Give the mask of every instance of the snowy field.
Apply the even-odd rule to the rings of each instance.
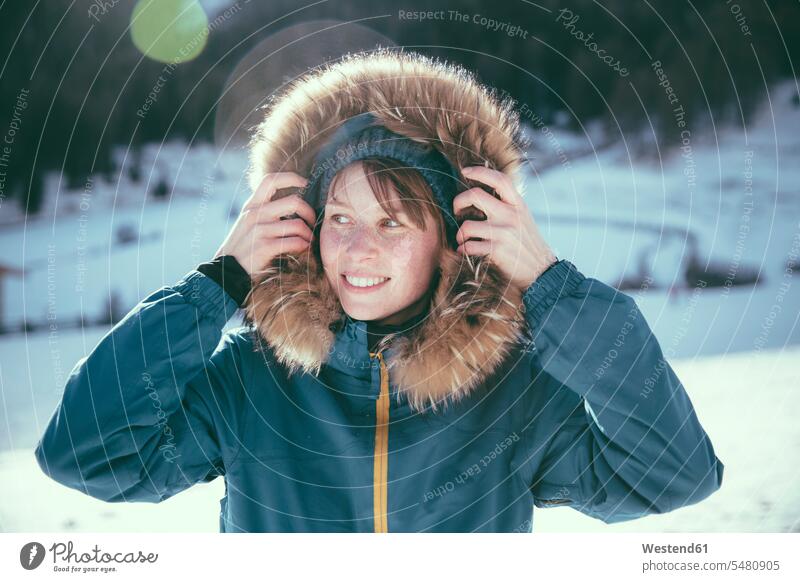
[[[666,152],[656,161],[638,159],[634,143],[619,143],[582,158],[570,154],[604,141],[593,134],[581,135],[531,126],[528,130],[536,147],[524,194],[544,235],[560,257],[572,260],[585,274],[615,285],[627,279],[626,292],[633,294],[684,384],[726,468],[723,489],[703,503],[665,515],[607,527],[566,507],[535,511],[535,531],[800,531],[800,427],[794,414],[800,404],[800,298],[798,274],[786,274],[786,267],[800,252],[800,115],[794,83],[776,85],[748,131],[726,127],[697,129],[688,150]],[[142,180],[134,183],[129,177],[130,153],[119,151],[121,175],[110,183],[97,176],[83,191],[69,192],[52,176],[42,217],[24,222],[6,204],[0,216],[0,241],[5,265],[26,270],[24,276],[7,276],[2,288],[2,326],[11,332],[0,336],[0,531],[217,531],[222,481],[196,487],[160,505],[124,506],[99,502],[50,482],[38,469],[31,452],[62,392],[65,378],[77,360],[87,354],[108,329],[103,314],[111,303],[120,315],[157,287],[172,283],[215,252],[247,195],[243,174],[246,161],[242,151],[219,152],[208,146],[187,148],[185,144],[148,145],[142,155]],[[724,276],[757,276],[758,285],[689,287],[685,280],[688,265],[711,266]],[[563,149],[568,161],[537,172],[539,162]],[[161,202],[149,194],[162,179],[174,193]]]

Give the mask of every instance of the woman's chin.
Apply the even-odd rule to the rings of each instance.
[[[386,311],[385,305],[381,306],[377,305],[366,305],[362,303],[355,304],[354,302],[349,302],[345,301],[342,306],[347,315],[353,319],[365,321],[370,321],[384,318],[390,315],[392,315]]]

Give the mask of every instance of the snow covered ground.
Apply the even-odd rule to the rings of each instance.
[[[634,143],[619,143],[584,157],[575,155],[602,141],[596,134],[580,135],[553,128],[528,128],[536,147],[524,194],[545,236],[560,257],[571,259],[585,274],[615,284],[627,278],[628,286],[688,390],[726,468],[724,488],[707,502],[666,515],[609,527],[562,507],[535,512],[536,531],[602,529],[627,530],[797,531],[800,512],[798,461],[800,431],[793,415],[800,398],[800,374],[797,370],[800,341],[798,275],[786,267],[800,254],[800,115],[794,82],[775,85],[756,119],[746,130],[724,127],[694,131],[689,149],[667,152],[656,162],[638,159]],[[243,151],[220,152],[208,146],[149,145],[142,154],[142,182],[130,180],[131,153],[120,150],[121,175],[110,184],[97,176],[83,191],[66,192],[56,176],[50,179],[42,218],[13,224],[11,212],[0,216],[2,265],[26,269],[24,277],[6,277],[0,296],[0,325],[15,332],[0,335],[0,529],[5,531],[56,530],[216,530],[221,482],[200,486],[158,506],[126,507],[99,503],[48,481],[36,467],[31,451],[61,393],[67,373],[108,330],[108,325],[79,326],[101,320],[112,296],[120,314],[158,287],[172,283],[215,252],[247,195],[243,172],[246,162]],[[759,285],[687,287],[685,274],[690,261],[728,277],[757,273]],[[567,160],[539,173],[537,163],[563,147]],[[174,191],[165,201],[154,200],[150,194],[161,179]]]

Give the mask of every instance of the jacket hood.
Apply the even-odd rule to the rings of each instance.
[[[377,52],[352,55],[298,78],[267,106],[265,118],[255,129],[250,146],[249,183],[254,190],[266,173],[291,171],[308,177],[316,153],[335,129],[350,118],[369,111],[389,129],[404,136],[433,143],[459,171],[466,166],[485,165],[506,173],[518,183],[523,158],[518,117],[510,99],[501,99],[462,67],[412,53],[383,49]],[[524,333],[522,294],[489,260],[481,257],[465,257],[451,249],[444,249],[426,320],[408,333],[385,336],[377,349],[391,345],[386,361],[391,383],[417,411],[429,404],[432,409],[463,398],[497,369]],[[263,272],[258,273],[244,307],[245,317],[291,374],[298,370],[317,375],[328,358],[337,332],[347,317],[322,268],[317,244],[302,254],[278,256]],[[459,175],[465,189],[476,184]],[[292,192],[277,192],[277,198]]]

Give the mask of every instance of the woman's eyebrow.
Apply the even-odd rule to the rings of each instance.
[[[330,199],[326,204],[326,206],[336,206],[336,207],[352,209],[352,208],[348,203],[344,202],[340,202],[336,200],[332,199]]]
[[[333,199],[329,199],[326,203],[326,208],[329,207],[339,208],[351,210],[353,209],[351,205],[344,201],[338,201]],[[407,212],[401,207],[394,209],[394,214],[399,218],[407,219],[409,216]],[[384,216],[392,218],[389,214],[384,211]]]

